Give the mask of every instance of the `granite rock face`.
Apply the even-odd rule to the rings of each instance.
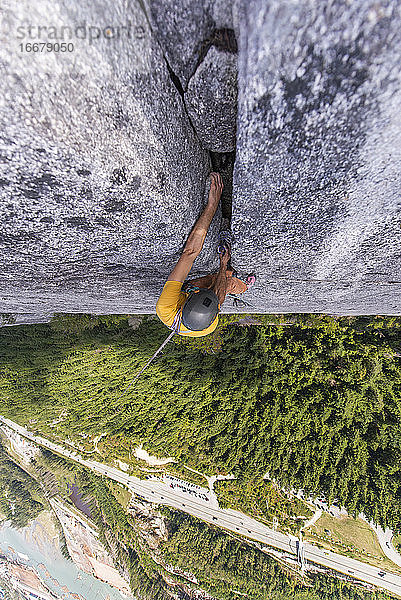
[[[180,4],[167,0],[56,2],[48,0],[10,2],[3,3],[2,80],[0,207],[0,313],[19,313],[16,323],[44,320],[53,312],[131,313],[154,312],[157,296],[207,198],[210,151],[225,152],[237,143],[233,190],[234,264],[239,271],[256,271],[257,285],[244,297],[252,306],[223,305],[225,311],[286,312],[325,312],[339,314],[400,313],[400,295],[401,81],[401,17],[394,2],[336,1],[330,3],[246,0],[183,0]],[[215,218],[193,275],[209,272],[217,267],[215,248],[220,215]],[[73,42],[72,52],[20,52],[19,43],[48,42]],[[221,32],[228,32],[238,44],[238,56],[222,44]],[[238,109],[235,104],[236,61],[238,65]]]
[[[346,4],[337,0],[329,5],[304,0],[296,4],[274,0],[267,5],[261,0],[237,6],[237,20],[241,24],[239,42],[239,85],[237,151],[233,187],[233,223],[236,236],[235,261],[237,268],[257,272],[258,281],[249,298],[255,310],[263,312],[325,312],[338,314],[401,313],[400,219],[401,163],[400,141],[401,133],[401,83],[399,66],[401,62],[401,24],[399,11],[393,2],[372,3],[361,0]]]
[[[232,152],[235,148],[235,140],[237,109],[237,46],[236,37],[233,27],[233,3],[219,0],[209,0],[205,2],[194,0],[185,0],[179,3],[166,2],[162,0],[147,0],[147,12],[152,29],[160,43],[165,59],[182,94],[189,117],[197,135],[206,149],[216,152]]]
[[[237,99],[237,58],[236,54],[219,50],[212,45],[204,59],[191,79],[184,97],[189,116],[197,134],[205,148],[214,152],[230,152],[235,149],[236,135]]]
[[[196,71],[213,40],[213,33],[216,29],[233,28],[233,1],[227,0],[182,0],[178,2],[162,0],[144,0],[149,20],[153,31],[158,40],[170,67],[179,80],[183,89],[186,90],[189,81]]]
[[[139,3],[131,1],[129,9],[122,0],[112,4],[101,1],[78,3],[41,0],[33,5],[24,1],[6,8],[1,70],[4,95],[1,128],[1,154],[0,313],[93,312],[102,313],[152,311],[165,277],[176,262],[186,238],[205,203],[209,158],[195,134],[187,116],[183,102],[170,77],[158,42],[154,37]],[[63,40],[75,45],[74,52],[17,52],[17,43]],[[202,273],[216,265],[215,244],[219,218],[217,214],[196,267]],[[28,29],[29,23],[41,23],[44,30]]]
[[[194,0],[183,0],[179,3],[162,0],[146,0],[147,13],[153,30],[162,48],[169,65],[185,90],[189,80],[196,70],[203,44],[210,36],[214,28],[214,23],[210,9],[212,0],[201,2]]]

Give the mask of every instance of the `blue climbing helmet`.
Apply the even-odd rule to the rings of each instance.
[[[182,322],[187,329],[194,331],[201,331],[209,327],[215,319],[219,311],[219,303],[217,295],[212,290],[206,289],[200,289],[193,292],[186,301],[182,308]]]

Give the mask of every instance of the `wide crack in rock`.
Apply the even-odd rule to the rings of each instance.
[[[57,21],[72,25],[80,19],[89,22],[102,22],[122,13],[141,37],[127,36],[113,43],[104,38],[91,45],[82,39],[83,50],[75,54],[73,64],[57,53],[47,56],[47,62],[35,61],[16,55],[11,45],[4,47],[4,110],[1,117],[1,191],[0,216],[3,224],[0,236],[0,285],[2,289],[0,311],[6,313],[33,313],[38,316],[55,312],[129,313],[153,311],[164,280],[178,259],[183,245],[204,205],[210,158],[191,128],[184,106],[165,65],[160,47],[137,3],[119,0],[111,6],[101,2],[84,5],[64,2],[57,3]],[[217,264],[215,248],[219,223],[219,213],[212,224],[204,250],[195,267],[204,274]],[[22,0],[21,11],[31,14],[33,22],[44,22],[48,4],[41,0],[32,7],[27,0]],[[19,16],[10,10],[6,14],[14,31],[20,25]]]
[[[222,217],[231,220],[232,216],[232,204],[233,182],[233,174],[235,159],[235,151],[224,153],[210,152],[211,162],[213,171],[220,173],[223,180],[224,186],[221,198],[222,213]]]
[[[222,205],[222,216],[231,220],[232,213],[232,191],[236,144],[237,99],[238,92],[237,70],[237,54],[238,48],[235,33],[231,28],[215,29],[209,37],[202,42],[198,60],[193,73],[188,82],[184,96],[184,100],[189,117],[202,144],[209,152],[212,169],[221,174],[224,185],[221,201]]]
[[[193,72],[185,88],[183,86],[179,77],[174,71],[165,51],[163,55],[171,80],[181,97],[189,120],[197,136],[205,149],[209,152],[212,171],[219,172],[223,178],[224,186],[221,202],[222,206],[222,216],[231,220],[232,212],[232,192],[233,172],[235,160],[236,136],[237,102],[238,85],[237,80],[237,57],[238,47],[234,30],[227,28],[216,29],[201,43],[198,59]]]
[[[42,314],[54,311],[108,313],[152,312],[161,288],[206,200],[205,183],[210,167],[222,173],[225,186],[222,201],[224,215],[231,215],[232,167],[235,161],[233,228],[236,240],[233,251],[237,269],[257,272],[258,279],[250,294],[255,312],[318,312],[350,314],[399,314],[399,223],[401,86],[398,66],[401,59],[401,17],[390,0],[375,8],[361,0],[346,5],[337,1],[310,12],[308,1],[284,4],[278,0],[245,2],[140,0],[79,4],[61,0],[55,4],[57,23],[98,22],[123,15],[141,35],[139,39],[98,40],[75,54],[73,65],[57,54],[46,56],[47,63],[16,55],[11,45],[4,47],[4,109],[0,124],[1,161],[0,248],[1,311],[8,313]],[[220,212],[212,223],[202,252],[195,264],[194,276],[212,271],[218,262],[215,250]],[[21,0],[21,13],[31,14],[32,22],[42,22],[48,12],[48,0]],[[5,16],[15,31],[21,24],[16,13],[8,9]]]
[[[202,41],[197,62],[192,74],[189,79],[193,77],[201,64],[204,60],[210,48],[213,46],[220,51],[236,55],[238,52],[238,46],[234,30],[229,28],[221,28],[213,30],[212,34]]]

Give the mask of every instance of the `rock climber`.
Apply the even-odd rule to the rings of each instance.
[[[219,173],[214,172],[210,173],[211,185],[207,205],[196,223],[189,236],[183,251],[176,265],[168,277],[156,306],[156,312],[161,321],[171,329],[180,335],[196,337],[204,336],[214,331],[218,323],[218,314],[227,294],[241,294],[251,287],[255,281],[255,275],[250,275],[243,281],[237,277],[230,264],[231,252],[231,233],[229,229],[229,221],[224,219],[225,223],[220,234],[220,244],[218,250],[220,258],[220,267],[217,273],[184,282],[190,271],[196,258],[201,252],[209,227],[218,207],[223,188],[222,178]]]

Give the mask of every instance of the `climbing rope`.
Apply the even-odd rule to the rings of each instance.
[[[174,335],[180,331],[181,324],[182,320],[182,306],[177,312],[175,316],[171,328],[170,326],[171,332],[166,339],[147,362],[144,366],[135,377],[123,391],[120,395],[116,400],[116,402],[124,395],[139,378],[140,376],[147,368],[155,358],[163,349]],[[184,291],[187,293],[195,293],[199,292],[200,288],[191,284],[187,284]]]
[[[154,359],[162,350],[176,333],[177,332],[173,329],[166,339],[156,351],[144,366],[130,383],[124,390],[120,396],[116,399],[116,402],[124,395],[133,384],[137,381],[140,376],[146,369],[151,363]]]

